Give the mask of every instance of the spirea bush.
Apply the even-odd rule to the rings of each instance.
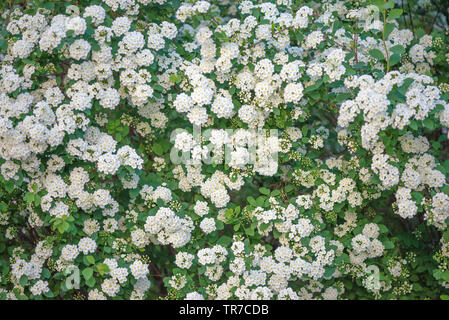
[[[89,0],[71,1],[4,1],[1,6],[0,41],[0,299],[449,299],[449,137],[449,44],[447,3],[424,1],[300,1],[296,0],[250,1]]]

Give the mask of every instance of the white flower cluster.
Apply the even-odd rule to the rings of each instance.
[[[426,228],[437,228],[446,239],[449,213],[447,145],[445,138],[449,124],[448,87],[438,69],[447,53],[442,36],[400,29],[398,19],[368,23],[354,33],[355,24],[370,18],[369,6],[362,1],[312,1],[302,8],[297,1],[228,1],[104,0],[85,5],[83,0],[61,13],[59,4],[50,9],[26,10],[17,6],[2,13],[4,29],[0,41],[0,231],[0,296],[9,299],[57,295],[95,300],[116,299],[142,299],[164,294],[166,299],[345,299],[361,292],[357,282],[367,288],[366,272],[371,262],[383,269],[381,288],[372,292],[376,298],[400,298],[418,290],[412,250],[422,253],[422,245],[403,251],[412,240],[438,243]],[[438,270],[420,274],[426,283],[441,282],[449,255],[445,239],[430,258],[438,262]],[[82,273],[82,290],[60,290],[59,280],[78,267]],[[406,229],[406,237],[389,240],[396,229]],[[389,17],[399,11],[389,7],[384,13]],[[161,286],[150,293],[151,283]],[[33,9],[34,1],[23,5]]]
[[[169,208],[160,207],[154,216],[148,216],[144,227],[146,232],[155,237],[156,242],[166,245],[171,244],[175,249],[183,246],[189,242],[193,228],[193,222],[189,217],[181,218],[176,215],[174,211]]]

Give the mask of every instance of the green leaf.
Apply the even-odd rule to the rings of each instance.
[[[45,296],[49,298],[53,298],[54,296],[53,292],[50,290],[49,290],[43,294],[45,295]]]
[[[246,198],[248,199],[247,200],[250,205],[257,206],[256,200],[251,196],[250,196]]]
[[[130,190],[129,194],[132,199],[136,198],[140,193],[140,190],[138,189],[134,189]]]
[[[64,233],[65,231],[65,227],[64,229],[63,223],[54,224],[56,225],[56,229],[57,228],[59,233]]]
[[[2,49],[2,51],[6,51],[8,48],[8,42],[4,39],[0,39],[0,49]]]
[[[245,233],[249,236],[254,236],[254,230],[251,228],[245,228]]]
[[[220,220],[216,220],[216,222],[215,222],[217,230],[223,230],[224,228],[224,223]]]
[[[267,228],[268,230],[269,224],[262,223],[259,228],[260,228],[261,231],[265,231]]]
[[[88,255],[87,257],[86,255],[86,261],[87,259],[88,263],[93,264],[95,264],[95,259],[92,255]]]
[[[34,198],[34,194],[30,192],[27,192],[24,197],[25,202],[29,203],[33,202]]]
[[[395,24],[393,23],[387,23],[384,30],[385,38],[386,40],[390,34],[394,29],[395,28]]]
[[[110,270],[107,264],[101,263],[100,263],[96,265],[97,271],[98,269],[99,274],[103,276],[106,273],[110,272]]]
[[[34,197],[34,202],[35,206],[39,206],[39,205],[41,202],[41,198],[40,196],[36,194]]]
[[[442,279],[447,282],[448,280],[449,282],[449,270],[445,270],[445,271],[441,273],[441,279]]]
[[[67,231],[70,227],[70,225],[67,221],[63,221],[62,225],[63,231]]]
[[[164,88],[160,85],[157,84],[153,86],[153,89],[156,91],[160,92],[164,91]]]
[[[96,42],[91,42],[91,47],[93,51],[100,51],[101,49],[100,45]]]
[[[387,20],[388,19],[389,20],[393,20],[398,18],[402,15],[403,11],[402,9],[393,9],[389,12]]]
[[[369,51],[369,54],[374,58],[378,60],[382,60],[384,59],[384,55],[383,54],[380,50],[376,49],[373,49]]]
[[[416,121],[412,120],[409,125],[410,128],[416,131],[417,129],[418,131],[418,123]]]
[[[49,270],[47,268],[43,268],[42,272],[42,276],[46,279],[50,278],[51,274]]]
[[[327,277],[331,277],[334,274],[335,270],[335,268],[330,268],[326,269],[326,270],[324,274],[324,277],[329,278]]]
[[[382,9],[390,9],[394,8],[394,1],[392,0],[388,0],[387,2],[382,5]]]
[[[90,288],[91,286],[91,288],[95,286],[95,282],[96,282],[94,277],[90,277],[92,278],[88,278],[90,279],[86,281],[86,283]]]
[[[379,224],[378,223],[380,233],[388,233],[388,229],[385,225]]]
[[[383,242],[385,249],[393,249],[395,246],[393,242],[389,240],[387,240]]]
[[[4,184],[5,189],[8,193],[12,193],[14,191],[15,187],[15,181],[11,179],[11,180],[6,181]]]
[[[267,199],[266,197],[262,196],[261,196],[257,198],[256,201],[257,206],[264,207],[264,204]]]
[[[442,278],[442,274],[441,270],[437,269],[434,269],[433,271],[433,275],[436,280],[440,280]]]
[[[380,9],[382,9],[384,4],[384,0],[373,0],[372,4],[376,6]]]
[[[155,143],[153,146],[153,151],[158,155],[162,155],[164,153],[163,148],[159,143]]]
[[[45,9],[50,10],[50,11],[54,9],[55,5],[53,2],[46,2],[43,6]]]
[[[82,274],[86,281],[87,281],[91,278],[92,278],[93,273],[93,269],[89,267],[90,268],[85,268],[82,272]]]
[[[225,247],[227,247],[232,243],[232,239],[228,236],[222,236],[218,239],[217,244],[221,245]]]
[[[401,58],[402,57],[398,54],[395,54],[391,55],[389,60],[390,62],[390,67],[395,65],[400,62]]]
[[[424,120],[423,123],[426,128],[430,130],[433,130],[435,128],[435,124],[434,124],[433,120],[432,120],[428,118]]]
[[[301,131],[304,137],[306,137],[307,136],[308,130],[307,126],[303,126],[301,129]]]
[[[414,201],[418,203],[419,204],[420,204],[423,198],[424,197],[422,193],[418,192],[412,192],[411,194]]]
[[[28,279],[26,275],[22,275],[19,281],[19,284],[23,287],[25,287],[28,282]]]
[[[177,83],[178,78],[176,74],[170,74],[170,82],[173,83]]]
[[[264,187],[260,187],[262,188],[259,188],[260,193],[264,194],[265,195],[270,195],[270,190]]]
[[[446,230],[443,234],[443,238],[445,242],[449,242],[449,230]]]

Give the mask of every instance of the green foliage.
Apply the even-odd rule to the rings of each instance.
[[[8,0],[0,3],[0,299],[9,299],[339,299],[449,299],[449,184],[449,146],[447,132],[449,125],[449,39],[447,17],[439,5],[425,6],[413,0],[400,7],[393,0],[347,1],[328,6],[319,1],[292,1],[287,5],[272,1],[233,2],[225,5],[220,1],[136,1],[132,7],[125,1],[22,1]]]

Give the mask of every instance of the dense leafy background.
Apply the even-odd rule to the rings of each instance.
[[[162,0],[22,1],[0,1],[0,298],[7,299],[449,299],[449,185],[449,133],[449,14],[447,1],[295,1],[166,1]],[[194,149],[193,124],[216,131],[216,139],[221,140],[220,129],[241,129],[231,141],[256,141],[247,135],[252,128],[279,129],[279,138],[262,142],[268,151],[279,148],[278,162],[266,171],[248,162],[242,149],[234,154],[233,163],[178,165],[169,158],[173,147]],[[72,266],[80,271],[79,288],[66,287]],[[370,283],[370,271],[376,269],[379,284]],[[186,130],[183,141],[172,134],[179,128]],[[379,20],[370,20],[370,9],[377,11]],[[97,22],[92,8],[105,15]],[[151,53],[145,58],[138,58],[145,48]]]

